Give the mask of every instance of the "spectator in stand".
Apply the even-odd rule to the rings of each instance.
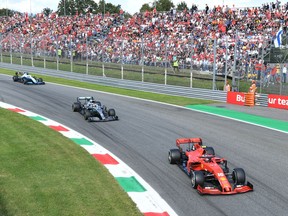
[[[207,3],[205,6],[205,13],[207,16],[209,9],[209,7]]]
[[[286,83],[287,69],[287,65],[285,64],[283,65],[282,74],[283,78],[282,82],[285,83]]]
[[[183,63],[189,65],[191,49],[190,45],[193,38],[193,57],[192,62],[194,67],[199,70],[205,67],[212,71],[213,59],[213,44],[210,39],[217,38],[217,50],[216,59],[219,71],[223,69],[223,63],[227,59],[227,72],[231,71],[233,63],[234,48],[237,44],[237,62],[239,66],[249,62],[247,71],[251,71],[250,62],[253,62],[252,67],[259,63],[259,56],[263,46],[268,46],[267,42],[272,40],[281,25],[280,19],[287,25],[288,15],[287,10],[288,4],[278,8],[277,4],[265,4],[261,7],[249,8],[240,8],[215,5],[213,10],[203,10],[199,10],[194,3],[190,11],[164,12],[153,11],[142,13],[137,13],[127,19],[121,14],[105,14],[104,18],[101,14],[77,14],[73,16],[59,16],[55,12],[46,17],[43,13],[31,18],[25,14],[21,15],[17,14],[12,17],[0,17],[1,46],[2,52],[9,52],[10,48],[14,52],[31,53],[31,41],[33,41],[33,49],[40,54],[57,57],[57,47],[62,49],[61,58],[66,58],[74,52],[75,59],[82,59],[87,56],[95,61],[102,61],[118,63],[123,59],[125,64],[140,64],[142,59],[142,50],[144,55],[143,61],[148,65],[165,65],[162,61],[171,61],[173,56],[178,56],[179,60],[185,59]],[[87,37],[92,37],[93,39],[86,45]],[[236,38],[236,29],[238,33]]]
[[[277,76],[276,78],[277,74],[277,66],[274,66],[271,71],[271,74],[270,81],[272,81],[272,84],[276,84],[274,83],[277,82]]]

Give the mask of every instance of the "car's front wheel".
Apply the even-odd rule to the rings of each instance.
[[[233,168],[232,176],[233,182],[234,180],[235,185],[244,185],[246,180],[246,176],[245,171],[241,168],[235,168],[234,170]]]
[[[108,112],[108,116],[112,116],[112,117],[116,116],[116,114],[115,109],[109,109]]]
[[[75,102],[75,103],[72,104],[72,111],[75,112],[79,112],[81,108],[81,107],[80,103]]]
[[[194,189],[196,189],[198,186],[199,184],[202,188],[204,185],[204,176],[203,172],[199,171],[195,171],[191,170],[191,184]]]
[[[89,120],[87,119],[91,117],[91,112],[88,110],[87,109],[84,113],[84,119],[87,120]]]

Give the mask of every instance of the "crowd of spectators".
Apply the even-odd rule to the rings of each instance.
[[[212,7],[206,5],[205,10],[199,10],[195,4],[190,10],[161,12],[154,10],[150,12],[138,13],[126,19],[123,13],[117,14],[79,14],[72,16],[58,16],[55,12],[46,17],[42,13],[29,18],[27,14],[16,14],[11,17],[0,17],[0,39],[2,52],[10,52],[33,53],[33,55],[41,55],[54,56],[58,55],[62,58],[88,58],[95,61],[155,66],[172,67],[172,63],[175,58],[179,61],[179,69],[190,68],[192,58],[192,64],[195,69],[206,71],[213,70],[214,52],[216,53],[216,70],[220,73],[224,73],[226,69],[226,61],[228,74],[232,71],[235,57],[237,70],[241,76],[246,74],[255,72],[255,65],[261,63],[262,52],[272,45],[276,34],[281,26],[285,33],[288,22],[288,3],[281,5],[279,1],[264,4],[259,7],[243,8],[216,5]],[[216,49],[213,48],[216,43]]]

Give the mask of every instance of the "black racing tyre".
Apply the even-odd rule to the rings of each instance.
[[[191,170],[191,184],[194,189],[196,189],[198,186],[199,184],[202,188],[204,185],[204,179],[205,181],[204,175],[202,171],[195,171]]]
[[[108,113],[108,110],[106,106],[104,105],[103,104],[102,109],[104,113]]]
[[[13,78],[12,78],[14,82],[18,81],[19,77],[18,79],[18,76],[13,76]]]
[[[211,155],[215,156],[215,152],[213,147],[207,147],[206,146],[205,151],[207,155]]]
[[[180,149],[170,149],[169,153],[168,154],[168,159],[170,164],[174,164],[179,163],[181,158],[181,154],[179,150]]]
[[[108,116],[112,116],[112,117],[116,116],[116,113],[114,109],[109,109],[108,112]]]
[[[38,82],[43,82],[43,79],[42,78],[38,78]]]
[[[72,104],[72,111],[75,112],[79,112],[81,108],[81,107],[80,103],[75,102],[75,103]]]
[[[241,168],[235,168],[234,170],[233,168],[232,174],[232,178],[236,186],[237,185],[244,185],[246,180],[246,178],[245,171]]]
[[[87,119],[91,117],[91,112],[88,110],[87,109],[84,113],[84,115],[83,115],[85,120],[89,120]]]
[[[28,84],[28,80],[27,79],[23,79],[23,84],[26,84],[24,85]]]

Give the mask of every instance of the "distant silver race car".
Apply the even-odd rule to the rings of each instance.
[[[77,101],[72,104],[72,111],[74,112],[78,112],[85,117],[83,118],[89,122],[98,121],[112,121],[119,120],[118,116],[116,114],[115,109],[109,109],[104,105],[102,105],[100,101],[96,101],[92,96],[89,96],[85,97],[77,97]]]
[[[42,78],[38,78],[29,74],[28,72],[16,72],[14,76],[12,78],[14,82],[18,82],[28,85],[44,85],[45,83]]]

